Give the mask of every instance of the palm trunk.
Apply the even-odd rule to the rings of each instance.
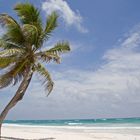
[[[2,124],[0,124],[0,140],[1,138],[1,132]]]
[[[18,103],[16,102],[20,102],[18,101],[22,100],[23,96],[24,96],[25,92],[28,87],[33,74],[33,71],[29,68],[26,72],[24,78],[19,87],[15,95],[14,96],[5,108],[0,115],[0,140],[1,138],[1,132],[2,124],[6,116],[10,110],[11,109]]]

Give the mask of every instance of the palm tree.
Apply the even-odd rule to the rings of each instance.
[[[51,49],[46,49],[45,51],[41,51],[41,47],[42,47],[44,42],[47,41],[52,34],[53,30],[57,27],[57,22],[58,16],[56,12],[52,12],[46,19],[46,24],[44,27],[41,18],[39,9],[33,5],[29,3],[18,3],[14,8],[19,18],[19,22],[7,14],[0,14],[0,24],[6,28],[4,35],[0,39],[0,68],[2,71],[0,77],[0,89],[4,88],[10,85],[16,85],[19,81],[20,83],[15,95],[4,109],[0,115],[0,138],[1,136],[1,130],[2,124],[4,120],[10,109],[14,107],[23,97],[27,88],[28,88],[30,82],[34,73],[35,72],[39,73],[43,79],[43,84],[45,85],[45,89],[48,91],[47,95],[49,95],[53,88],[53,82],[49,73],[47,69],[41,63],[53,61],[59,64],[60,62],[60,54],[70,51],[69,43],[65,41],[59,42]]]

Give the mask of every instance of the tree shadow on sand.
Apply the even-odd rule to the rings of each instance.
[[[34,139],[24,139],[20,138],[8,137],[2,137],[1,140],[54,140],[56,138],[46,138]]]

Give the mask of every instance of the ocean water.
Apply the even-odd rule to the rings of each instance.
[[[80,119],[64,120],[5,120],[4,123],[6,124],[23,125],[40,126],[78,126],[82,127],[80,126],[87,127],[140,127],[140,118],[114,118],[110,119]]]

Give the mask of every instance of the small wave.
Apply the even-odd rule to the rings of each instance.
[[[69,126],[74,125],[82,125],[84,123],[68,123],[68,125],[71,125]]]
[[[123,119],[119,118],[117,119],[115,119],[121,121],[125,119],[121,118]]]
[[[99,119],[105,121],[108,119]]]

